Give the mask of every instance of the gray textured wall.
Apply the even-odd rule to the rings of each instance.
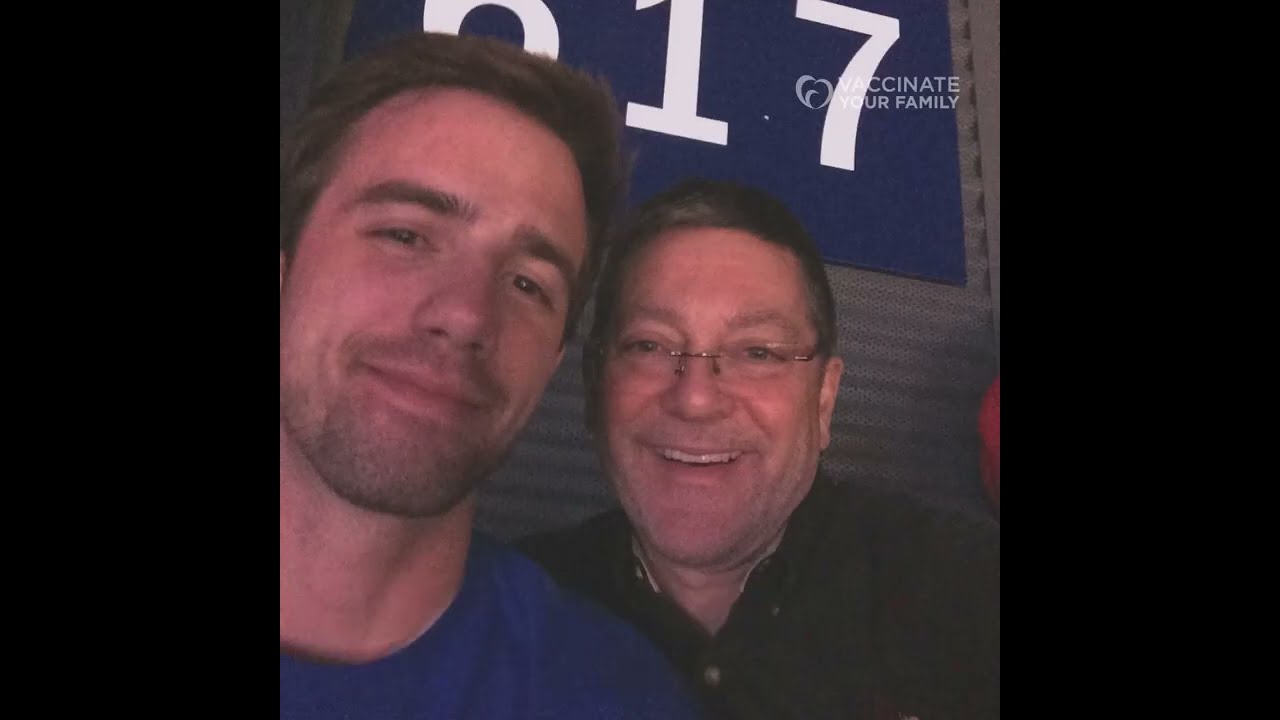
[[[838,266],[828,266],[836,295],[846,369],[834,420],[833,441],[822,462],[826,472],[840,479],[900,489],[982,517],[992,518],[978,478],[976,419],[980,397],[999,369],[999,0],[950,1],[954,73],[962,79],[957,112],[968,284],[956,287]],[[582,388],[579,376],[580,344],[573,344],[506,467],[487,483],[481,496],[478,524],[504,538],[575,522],[614,504],[582,423]],[[327,0],[309,3],[281,1],[281,126],[295,115],[312,84],[337,62],[351,1]]]

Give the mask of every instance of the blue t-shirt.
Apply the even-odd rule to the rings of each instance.
[[[533,562],[477,532],[473,536],[462,587],[452,603],[423,637],[393,655],[365,664],[330,664],[305,661],[281,653],[281,720],[376,720],[410,718],[437,720],[681,720],[697,718],[692,698],[665,659],[636,630],[582,598],[559,588]]]

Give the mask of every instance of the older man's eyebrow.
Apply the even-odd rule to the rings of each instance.
[[[771,326],[797,337],[805,335],[805,327],[797,324],[785,314],[776,310],[765,309],[741,312],[731,317],[727,323],[727,327],[731,332],[765,326]],[[673,308],[649,304],[638,304],[624,310],[624,321],[632,322],[648,320],[662,322],[674,326],[680,326],[683,322],[681,314]]]
[[[681,325],[681,317],[676,311],[670,308],[645,304],[638,304],[626,309],[620,316],[624,321],[631,322],[648,320],[662,322],[674,326]]]
[[[798,325],[788,316],[777,310],[762,310],[745,312],[737,315],[730,320],[729,325],[731,329],[738,330],[770,325],[777,327],[795,336],[804,335],[804,328]]]
[[[449,192],[406,181],[393,180],[379,183],[368,187],[352,201],[350,205],[393,204],[410,204],[417,205],[436,214],[468,221],[474,220],[479,215],[479,208],[469,201]]]

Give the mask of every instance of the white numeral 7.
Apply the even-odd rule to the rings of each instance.
[[[876,69],[890,48],[899,38],[899,21],[895,18],[856,9],[824,0],[797,0],[796,17],[801,19],[849,30],[870,36],[850,61],[838,81],[837,88],[843,91],[839,102],[832,101],[827,104],[820,150],[820,163],[827,166],[854,171],[857,128],[865,94]]]

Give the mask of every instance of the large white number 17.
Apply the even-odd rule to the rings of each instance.
[[[843,93],[838,104],[834,98],[827,105],[820,150],[820,164],[854,171],[857,128],[865,94],[876,69],[890,48],[899,38],[899,21],[895,18],[856,9],[823,0],[797,0],[796,16],[801,19],[862,33],[870,36],[849,62],[836,85]]]
[[[819,160],[824,165],[853,171],[859,118],[867,89],[878,65],[899,37],[899,21],[891,17],[860,10],[825,0],[797,0],[795,17],[871,36],[852,57],[836,84],[842,96],[827,103]],[[626,120],[627,126],[727,146],[728,123],[699,115],[697,109],[703,23],[704,0],[670,0],[671,4],[662,104],[657,106],[628,102]],[[484,5],[501,6],[517,14],[524,28],[526,49],[554,57],[559,55],[559,33],[555,18],[543,0],[425,0],[423,20],[424,30],[457,33],[469,11]],[[653,7],[668,0],[636,0],[637,11]]]

